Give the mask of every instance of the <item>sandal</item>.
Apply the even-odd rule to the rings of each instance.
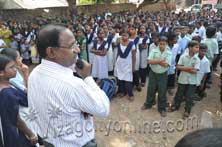
[[[132,102],[133,100],[134,102],[134,97],[132,96],[127,96],[127,99]]]
[[[170,108],[169,106],[169,110],[167,111],[172,112],[179,110],[179,107],[174,105],[173,104]]]

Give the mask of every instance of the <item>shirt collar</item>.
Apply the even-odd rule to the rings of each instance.
[[[197,58],[198,56],[198,54],[194,54],[191,58],[189,54],[189,48],[188,51],[184,53],[185,55],[186,56],[192,59],[193,58]]]
[[[67,67],[63,66],[55,62],[44,59],[42,59],[42,63],[41,64],[45,67],[52,69],[50,70],[59,71],[61,73],[69,74],[73,74],[72,68],[71,70],[69,67]]]

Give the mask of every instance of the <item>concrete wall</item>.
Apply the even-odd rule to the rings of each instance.
[[[153,12],[157,11],[161,11],[159,10],[163,11],[166,10],[166,5],[165,7],[164,3],[159,3],[151,5],[147,5],[141,9],[144,11],[155,11]],[[176,3],[169,3],[168,6],[170,9],[171,10],[175,10],[176,8]]]

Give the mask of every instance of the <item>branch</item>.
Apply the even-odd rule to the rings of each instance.
[[[144,0],[139,6],[137,9],[138,10],[143,9],[141,8],[147,5],[158,3],[160,0]]]

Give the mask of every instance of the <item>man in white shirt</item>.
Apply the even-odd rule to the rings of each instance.
[[[37,44],[38,52],[43,59],[41,64],[34,69],[30,75],[28,83],[28,95],[31,115],[33,127],[38,134],[56,147],[90,147],[88,146],[96,147],[96,144],[94,140],[94,133],[93,120],[92,116],[105,117],[109,115],[109,100],[105,93],[99,88],[90,75],[91,68],[89,64],[85,62],[83,69],[76,69],[78,74],[84,79],[82,79],[73,76],[73,72],[69,67],[75,64],[75,60],[78,53],[79,49],[75,43],[75,39],[72,32],[67,28],[57,25],[48,25],[39,30]]]
[[[210,63],[208,59],[206,58],[207,46],[205,44],[201,43],[199,48],[199,52],[198,56],[200,60],[200,68],[197,72],[197,91],[196,89],[197,97],[194,99],[199,100],[200,100],[205,96],[206,96],[205,90],[206,88],[206,82],[207,74],[210,73]]]
[[[198,30],[198,34],[201,38],[201,40],[204,40],[206,37],[206,28],[204,27],[208,24],[205,24],[208,22],[204,22],[202,19],[200,22],[200,28]]]

